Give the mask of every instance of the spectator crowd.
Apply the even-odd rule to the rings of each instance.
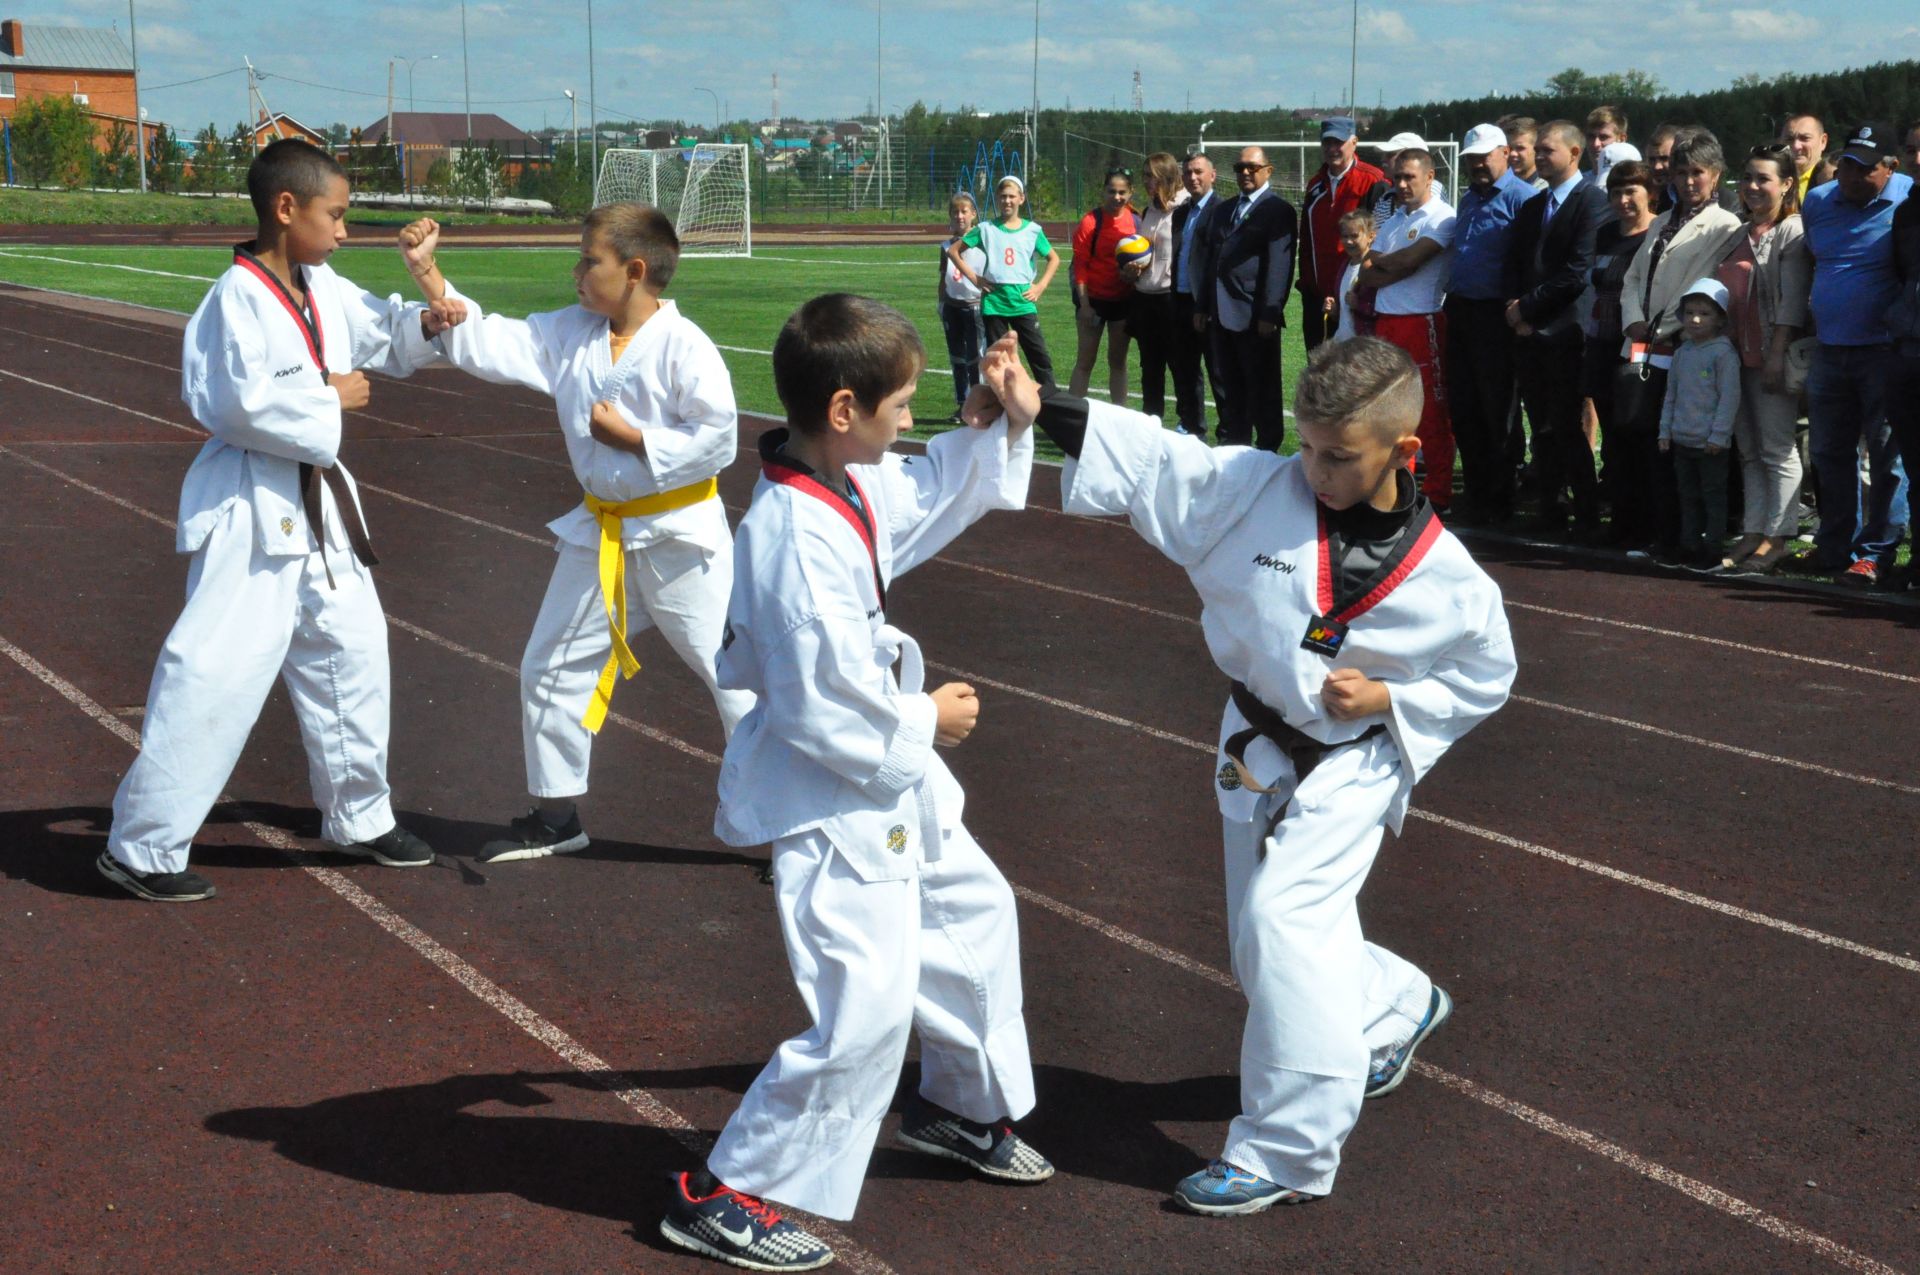
[[[1472,127],[1459,146],[1459,207],[1449,205],[1428,143],[1408,132],[1368,146],[1349,117],[1321,122],[1322,164],[1296,206],[1271,186],[1272,164],[1260,146],[1243,148],[1232,163],[1230,195],[1205,153],[1149,155],[1141,175],[1115,168],[1071,237],[1076,350],[1069,390],[1085,393],[1105,339],[1107,391],[1117,403],[1129,396],[1128,346],[1139,346],[1139,407],[1163,418],[1171,378],[1176,428],[1205,439],[1211,402],[1218,442],[1279,449],[1285,437],[1281,343],[1288,292],[1298,292],[1305,348],[1368,333],[1406,349],[1422,373],[1424,397],[1416,475],[1424,493],[1450,522],[1598,545],[1712,572],[1819,572],[1856,585],[1914,589],[1916,572],[1893,567],[1910,524],[1907,476],[1920,466],[1920,201],[1909,198],[1920,169],[1920,124],[1856,123],[1834,147],[1824,121],[1792,114],[1773,138],[1731,153],[1705,128],[1662,123],[1636,144],[1625,111],[1602,105],[1580,122],[1510,116]],[[1045,285],[1030,256],[967,253],[984,243],[969,196],[959,195],[943,269],[942,314],[960,397],[975,372],[983,326],[958,312],[1003,288],[1028,313]],[[1045,385],[1053,375],[1041,343],[1034,371]],[[1036,227],[1027,246],[1053,257]],[[1030,316],[1022,344],[1041,341]],[[1017,180],[994,195],[1004,210]]]

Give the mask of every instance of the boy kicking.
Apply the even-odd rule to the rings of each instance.
[[[727,734],[753,704],[750,693],[717,687],[714,670],[733,574],[731,539],[716,477],[736,456],[737,416],[730,378],[717,347],[663,295],[677,267],[680,245],[672,222],[656,209],[632,202],[597,207],[586,219],[573,275],[578,305],[520,320],[488,314],[467,301],[470,317],[443,343],[450,363],[487,381],[526,386],[553,397],[583,503],[549,525],[559,554],[520,667],[523,746],[532,808],[478,854],[479,862],[496,863],[577,851],[589,845],[575,803],[587,791],[592,740],[604,721],[617,676],[631,677],[640,667],[628,644],[630,635],[654,626],[711,692]],[[434,264],[438,226],[425,218],[401,232],[406,263],[428,299],[461,298]],[[630,622],[629,603],[636,596],[641,608]]]
[[[429,340],[455,312],[376,298],[337,275],[325,263],[346,235],[349,182],[336,161],[306,142],[282,139],[265,148],[250,164],[246,180],[259,228],[197,308],[185,331],[181,397],[211,435],[184,477],[176,549],[191,555],[185,607],[163,645],[148,692],[140,752],[116,793],[108,843],[95,866],[109,880],[145,900],[196,901],[216,894],[207,879],[186,869],[191,841],[231,774],[276,676],[284,680],[308,755],[310,781],[325,840],[335,848],[396,868],[430,865],[434,852],[395,821],[387,779],[390,680],[385,620],[369,568],[376,563],[354,483],[339,461],[344,413],[367,406],[370,391],[362,367],[400,377],[438,357]]]
[[[950,431],[931,440],[924,456],[901,457],[887,450],[906,428],[925,351],[906,317],[871,299],[829,294],[806,303],[787,322],[773,347],[774,378],[790,425],[761,437],[763,474],[735,539],[736,580],[720,664],[721,683],[759,696],[728,745],[720,777],[716,835],[732,846],[772,843],[777,906],[793,975],[815,1026],[781,1045],[724,1128],[703,1169],[676,1175],[662,1232],[672,1243],[740,1266],[772,1271],[808,1270],[833,1260],[831,1250],[774,1210],[768,1199],[838,1220],[853,1216],[871,1151],[896,1087],[910,1032],[921,1039],[921,1084],[905,1108],[898,1141],[1000,1181],[1042,1182],[1054,1169],[1009,1127],[1034,1105],[1024,1022],[1014,895],[962,822],[963,792],[932,749],[961,743],[974,728],[979,704],[971,687],[951,682],[924,693],[920,647],[887,621],[886,592],[897,575],[932,557],[987,511],[1023,507],[1033,458],[1026,423]],[[1002,364],[1015,362],[1011,337],[999,347]]]
[[[1242,1214],[1316,1199],[1331,1192],[1342,1146],[1366,1098],[1388,1094],[1405,1078],[1415,1049],[1451,1012],[1449,996],[1409,962],[1362,939],[1356,900],[1388,826],[1399,832],[1412,787],[1453,743],[1505,701],[1517,666],[1499,593],[1417,491],[1407,468],[1419,447],[1422,384],[1411,358],[1390,343],[1364,336],[1316,350],[1297,387],[1298,458],[1234,447],[1216,449],[1164,430],[1158,420],[1103,403],[1042,394],[1030,378],[990,356],[982,380],[999,394],[1012,428],[1033,420],[1070,456],[1062,478],[1067,511],[1128,516],[1137,532],[1187,571],[1203,601],[1203,627],[1212,658],[1233,683],[1222,721],[1216,779],[1225,850],[1228,931],[1234,972],[1249,1002],[1241,1053],[1241,1108],[1219,1157],[1175,1186],[1175,1200],[1200,1214]]]

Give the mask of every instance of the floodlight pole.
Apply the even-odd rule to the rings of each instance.
[[[578,153],[578,124],[577,99],[573,90],[569,89],[563,91],[570,104],[571,118],[571,127],[574,163],[577,173]]]
[[[461,0],[461,34],[463,65],[463,94],[465,109],[466,138],[470,144],[472,138],[470,83],[470,66],[468,54],[468,48],[465,0]],[[410,72],[410,101],[411,99],[411,70]]]
[[[1357,114],[1355,99],[1357,88],[1357,46],[1358,0],[1353,0],[1352,39],[1350,51],[1350,77],[1348,109],[1350,113]]]
[[[695,86],[694,91],[707,93],[713,98],[715,111],[715,126],[714,133],[717,142],[721,124],[721,105],[720,98],[713,89]]]
[[[139,107],[137,37],[133,0],[128,0],[129,16],[129,37],[133,68],[134,94],[134,117],[137,147],[137,157],[141,193],[147,193],[148,187],[145,140],[144,135],[144,120]]]
[[[590,158],[592,179],[597,198],[598,158],[597,99],[595,85],[593,29],[594,25],[592,0],[586,1],[587,26],[587,42],[589,81]]]

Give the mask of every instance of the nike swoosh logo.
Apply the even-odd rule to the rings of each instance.
[[[973,1135],[968,1131],[956,1125],[955,1128],[960,1137],[979,1150],[985,1152],[991,1150],[994,1142],[992,1135]]]
[[[753,1240],[753,1232],[750,1226],[744,1227],[736,1231],[710,1218],[709,1220],[717,1231],[736,1246],[743,1249],[749,1246]]]

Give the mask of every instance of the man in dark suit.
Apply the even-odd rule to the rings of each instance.
[[[1205,248],[1211,223],[1226,203],[1214,194],[1215,166],[1204,153],[1189,156],[1182,167],[1182,180],[1190,198],[1174,210],[1172,221],[1172,262],[1171,283],[1174,317],[1170,361],[1179,425],[1183,432],[1206,439],[1207,427],[1201,373],[1204,362],[1207,384],[1218,415],[1226,401],[1208,340],[1205,318],[1196,310],[1195,287],[1204,274]]]
[[[1246,147],[1233,166],[1240,195],[1218,213],[1211,224],[1205,270],[1196,294],[1197,309],[1207,317],[1218,370],[1226,397],[1221,409],[1220,440],[1278,451],[1285,433],[1282,397],[1280,337],[1284,306],[1293,278],[1298,216],[1291,204],[1269,188],[1271,167],[1261,147]]]
[[[1565,531],[1567,514],[1561,493],[1570,489],[1575,534],[1589,539],[1598,533],[1598,490],[1591,447],[1580,425],[1583,336],[1576,304],[1589,281],[1598,229],[1610,214],[1605,191],[1581,175],[1580,161],[1585,139],[1581,128],[1568,120],[1555,120],[1540,127],[1534,156],[1538,171],[1548,186],[1525,203],[1516,217],[1506,260],[1509,302],[1505,316],[1517,339],[1516,366],[1521,397],[1533,431],[1533,456],[1540,494],[1540,530],[1551,533]]]

